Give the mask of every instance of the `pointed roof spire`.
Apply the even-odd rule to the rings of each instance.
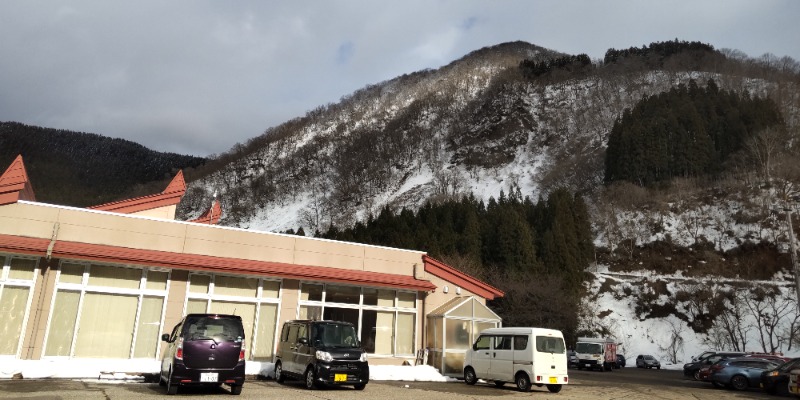
[[[167,206],[177,205],[185,193],[186,189],[186,185],[182,171],[179,171],[166,188],[161,193],[107,203],[88,207],[89,209],[115,212],[129,214]]]
[[[20,153],[2,175],[0,175],[0,205],[14,203],[20,200],[35,201],[35,196],[24,165],[22,156]]]
[[[222,211],[220,202],[215,198],[212,202],[212,206],[197,218],[187,222],[192,222],[205,224],[216,225],[220,221]]]

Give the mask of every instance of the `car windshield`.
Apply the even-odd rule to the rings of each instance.
[[[576,344],[576,350],[578,353],[591,354],[602,354],[602,345],[598,343],[592,343],[580,342]]]
[[[244,334],[241,322],[237,319],[230,318],[208,317],[191,317],[186,320],[184,331],[184,336],[186,341],[201,340],[228,341],[240,341],[244,339]]]
[[[352,325],[335,323],[322,323],[313,325],[311,335],[315,347],[328,348],[359,348],[360,344],[357,337],[355,329]]]

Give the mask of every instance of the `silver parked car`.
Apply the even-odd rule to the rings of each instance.
[[[639,368],[649,368],[647,369],[653,368],[660,369],[660,362],[655,358],[651,355],[638,355],[636,359],[636,367]]]

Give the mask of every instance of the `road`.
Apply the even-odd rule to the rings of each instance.
[[[664,400],[773,399],[782,398],[762,393],[757,389],[740,392],[714,388],[708,383],[684,379],[681,371],[624,368],[613,372],[605,372],[570,370],[570,383],[558,394],[551,393],[545,388],[533,387],[532,393],[520,393],[510,384],[498,389],[492,383],[469,386],[462,382],[441,383],[435,382],[399,382],[393,381],[371,382],[364,391],[357,391],[350,388],[338,388],[311,391],[305,390],[299,382],[291,382],[281,385],[271,380],[246,382],[240,399],[290,399],[294,400],[345,399],[411,399],[415,400],[470,399],[490,399],[543,398],[555,400],[610,400],[622,399]],[[124,400],[165,399],[165,389],[155,383],[113,383],[96,381],[46,380],[25,380],[0,380],[0,398],[7,399],[51,400]],[[225,387],[221,388],[181,390],[175,398],[218,399],[233,399]]]

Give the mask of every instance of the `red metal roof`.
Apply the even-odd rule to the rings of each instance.
[[[346,269],[249,260],[232,258],[127,248],[114,246],[63,241],[57,241],[52,248],[52,257],[99,262],[130,264],[222,273],[258,275],[291,279],[320,281],[373,286],[392,287],[390,288],[424,291],[432,291],[437,287],[429,281],[418,280],[411,276]],[[50,241],[46,239],[27,238],[0,234],[0,251],[38,255],[46,255]]]
[[[185,193],[186,189],[186,185],[182,171],[179,171],[164,191],[160,193],[151,195],[143,196],[131,199],[117,201],[89,207],[89,209],[115,212],[128,214],[178,204]]]
[[[423,255],[423,259],[425,271],[430,273],[440,278],[457,285],[489,300],[504,296],[504,292],[471,276],[457,270],[441,262],[426,255]]]
[[[22,156],[18,155],[2,175],[0,175],[0,205],[14,203],[21,200],[35,201],[35,196],[26,171],[23,161]]]
[[[196,219],[188,221],[189,222],[208,224],[216,225],[219,221],[221,216],[222,211],[220,201],[214,200],[211,207]]]

